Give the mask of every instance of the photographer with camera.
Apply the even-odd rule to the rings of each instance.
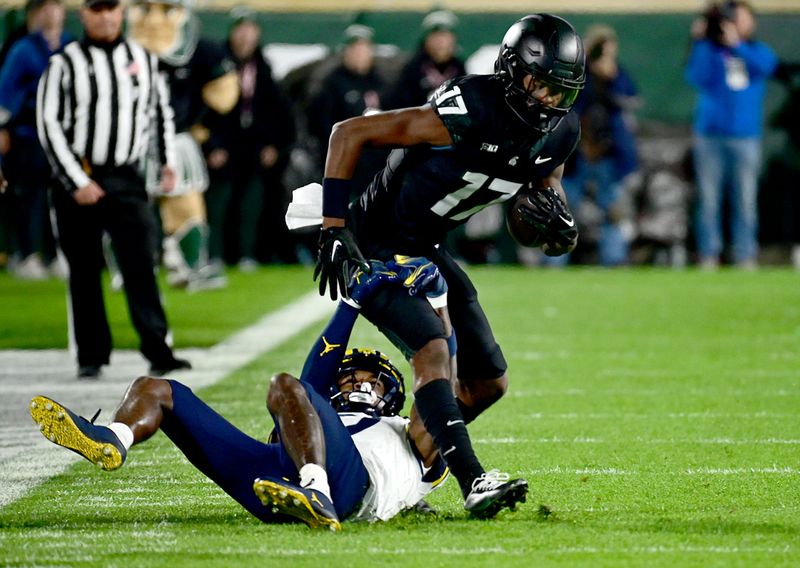
[[[717,269],[722,248],[721,212],[725,188],[729,189],[733,262],[740,268],[753,269],[757,267],[758,246],[757,241],[757,181],[761,165],[761,149],[763,105],[767,79],[774,74],[778,61],[773,49],[753,37],[756,26],[755,13],[747,2],[735,0],[713,5],[692,27],[693,41],[686,69],[686,79],[699,93],[694,122],[694,160],[699,199],[695,228],[700,266],[705,269]]]

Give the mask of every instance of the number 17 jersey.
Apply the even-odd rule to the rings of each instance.
[[[445,148],[422,145],[392,150],[385,166],[351,208],[354,229],[362,252],[369,258],[382,258],[392,254],[425,255],[434,246],[443,241],[448,232],[485,207],[508,200],[521,188],[531,182],[548,176],[567,159],[576,146],[580,135],[579,120],[574,112],[569,112],[552,132],[544,135],[523,123],[506,103],[503,83],[492,75],[469,75],[448,81],[433,94],[429,102],[450,133],[453,143]]]

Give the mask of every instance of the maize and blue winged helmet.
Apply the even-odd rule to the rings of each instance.
[[[339,380],[331,388],[331,404],[337,412],[361,412],[377,416],[395,416],[402,410],[405,400],[405,386],[402,374],[387,356],[378,351],[367,349],[351,349],[346,352],[339,369]],[[363,381],[360,385],[354,385],[354,389],[349,391],[340,389],[340,384],[344,376],[355,382],[354,376],[356,371],[364,371],[371,372],[383,384],[384,393],[381,397],[372,388],[372,384]]]

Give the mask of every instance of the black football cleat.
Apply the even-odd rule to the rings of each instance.
[[[324,495],[318,491],[304,488],[282,480],[266,478],[257,478],[254,482],[253,489],[264,506],[271,508],[272,513],[287,515],[303,522],[311,528],[326,528],[332,531],[341,531],[342,527],[331,501]]]
[[[81,380],[95,380],[100,378],[101,373],[101,366],[97,365],[83,365],[78,368],[77,378]]]
[[[31,416],[38,425],[42,434],[52,442],[77,453],[104,470],[115,470],[122,466],[126,457],[126,450],[114,432],[104,426],[94,425],[92,421],[77,415],[58,403],[44,396],[36,396],[31,400],[29,408]]]
[[[528,491],[528,484],[526,480],[522,479],[509,480],[509,475],[496,470],[492,470],[484,473],[473,481],[471,492],[466,497],[464,507],[470,514],[478,518],[485,519],[494,517],[500,511],[505,508],[515,511],[517,504],[526,502],[526,495]]]
[[[191,370],[192,366],[190,362],[183,359],[173,358],[173,359],[157,363],[152,363],[149,370],[149,375],[155,377],[160,377],[174,371],[183,370]]]

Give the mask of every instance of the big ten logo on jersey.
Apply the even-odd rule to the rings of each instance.
[[[462,177],[466,185],[447,195],[432,206],[431,211],[438,215],[456,221],[462,221],[488,206],[508,200],[521,188],[522,184],[488,176],[481,173],[467,171]]]
[[[437,92],[434,96],[436,106],[440,115],[454,114],[455,115],[463,115],[468,113],[460,88],[457,85],[440,93]]]

